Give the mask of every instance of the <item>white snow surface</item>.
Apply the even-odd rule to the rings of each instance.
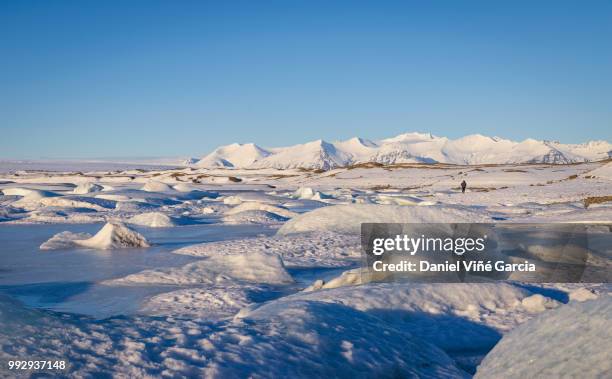
[[[594,176],[595,177],[605,179],[612,180],[612,162],[610,162],[606,164],[593,170],[588,172],[586,175]]]
[[[340,376],[368,377],[390,372],[399,377],[468,377],[503,336],[530,324],[530,320],[609,297],[610,285],[585,283],[528,285],[519,283],[465,284],[365,283],[361,281],[359,223],[364,222],[563,222],[612,221],[612,202],[584,205],[586,197],[604,198],[611,195],[606,161],[568,165],[532,164],[461,166],[434,164],[373,165],[329,170],[212,168],[196,167],[148,171],[36,172],[24,170],[0,176],[0,224],[23,224],[0,226],[0,237],[9,235],[9,245],[23,246],[34,241],[36,260],[22,260],[19,254],[10,255],[38,273],[19,286],[0,286],[0,361],[27,356],[70,360],[72,377],[201,377]],[[488,143],[510,144],[479,137],[452,144],[428,135],[408,134],[384,141],[353,140],[338,144],[337,151],[354,151],[353,162],[376,153],[382,161],[427,162],[427,151],[442,151],[458,160],[466,154],[466,145],[483,140],[473,161],[492,153]],[[545,376],[555,376],[558,363],[547,351],[577,339],[571,350],[586,361],[601,357],[566,324],[579,319],[570,311],[547,322],[571,331],[571,338],[554,337],[550,346],[538,338],[526,339],[528,351],[546,352],[534,366]],[[145,226],[164,225],[174,229],[137,229],[151,241],[152,248],[121,250],[117,247],[140,246],[143,240],[120,228],[106,226],[94,237],[90,236],[103,225],[69,225],[109,220],[140,220]],[[49,267],[34,267],[46,258],[62,263],[56,283],[40,283]],[[484,377],[504,377],[500,364],[505,358],[485,359],[480,369]],[[599,143],[563,150],[563,156],[585,157],[589,151],[605,151],[605,145]],[[75,184],[94,179],[105,187],[105,192],[74,194]],[[308,188],[329,198],[295,199],[291,197],[298,188]],[[17,268],[0,264],[0,282],[14,276]],[[72,312],[102,310],[105,318],[96,320]],[[111,274],[73,284],[74,275]],[[82,240],[109,250],[95,253],[83,249]],[[86,270],[74,264],[85,256],[97,263]],[[520,377],[532,377],[521,362],[514,362]],[[187,216],[194,223],[178,229],[166,222],[183,223]],[[116,311],[104,312],[122,303],[131,303],[127,310]],[[457,184],[466,179],[469,191],[462,195]],[[61,230],[41,246],[55,252],[38,252],[38,244]],[[14,290],[23,304],[4,296]],[[542,145],[536,142],[525,143],[521,151]],[[150,192],[141,188],[152,180],[155,184]],[[66,227],[27,223],[66,223]],[[510,338],[518,350],[521,338]],[[230,182],[229,176],[240,177],[241,182]],[[556,152],[545,159],[562,159]],[[610,314],[606,307],[593,314]],[[610,351],[596,341],[599,351]],[[279,152],[271,148],[269,159]],[[441,161],[445,154],[431,156]]]
[[[351,377],[369,375],[378,376],[393,372],[404,377],[437,378],[467,378],[467,374],[456,366],[453,360],[438,348],[406,331],[397,330],[376,317],[335,304],[315,302],[295,302],[277,307],[270,306],[253,312],[247,317],[219,324],[188,321],[171,317],[164,318],[134,317],[125,322],[120,319],[112,319],[95,322],[74,315],[60,318],[48,313],[16,307],[10,300],[0,299],[0,321],[7,327],[0,329],[0,340],[3,346],[20,346],[20,353],[32,356],[43,356],[47,359],[67,359],[71,365],[68,375],[75,378],[95,376],[102,371],[121,377],[206,377],[217,378],[240,377],[266,378],[271,377],[293,377],[306,378],[316,376],[336,377],[340,373]],[[13,356],[0,349],[0,358],[4,359]],[[39,338],[23,338],[29,335]]]

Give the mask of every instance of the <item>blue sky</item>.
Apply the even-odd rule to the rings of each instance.
[[[0,158],[72,158],[200,155],[223,143],[254,142],[264,146],[290,145],[316,139],[336,140],[357,136],[378,139],[409,131],[425,131],[452,138],[477,133],[520,140],[529,137],[574,142],[596,139],[612,141],[612,2],[608,1],[290,1],[41,1],[0,1]]]

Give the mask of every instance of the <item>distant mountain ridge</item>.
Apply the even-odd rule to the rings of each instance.
[[[606,141],[592,141],[581,144],[562,144],[555,141],[528,139],[518,142],[496,137],[491,137],[475,134],[453,140],[445,137],[438,137],[428,133],[419,133],[413,132],[382,140],[374,141],[356,137],[344,141],[330,142],[319,140],[287,147],[265,149],[252,143],[221,146],[199,160],[195,159],[188,161],[191,166],[211,168],[217,167],[238,168],[274,168],[281,169],[296,168],[319,169],[327,170],[358,163],[374,162],[386,164],[403,163],[440,163],[469,165],[480,164],[545,163],[554,164],[565,164],[594,161],[612,158],[612,144]]]

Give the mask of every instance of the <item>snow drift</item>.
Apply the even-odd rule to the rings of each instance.
[[[134,284],[138,283],[157,284],[202,284],[215,285],[236,283],[236,281],[243,281],[255,283],[276,284],[285,284],[292,283],[293,279],[285,269],[283,262],[279,255],[265,252],[227,253],[219,251],[203,260],[185,265],[181,267],[165,268],[154,270],[147,270],[118,279],[108,281],[109,284]]]
[[[226,212],[225,215],[234,215],[242,212],[255,210],[264,211],[278,215],[287,219],[293,217],[298,214],[285,208],[269,204],[252,201],[248,201],[240,204]]]
[[[340,372],[342,377],[385,377],[392,373],[397,377],[416,378],[464,378],[469,377],[442,350],[409,332],[396,329],[373,315],[355,310],[337,303],[327,303],[315,301],[295,301],[291,302],[272,302],[251,312],[245,317],[236,319],[232,326],[236,334],[244,334],[245,327],[254,330],[232,355],[218,356],[219,376],[224,377],[338,377]],[[274,349],[266,348],[274,345]]]
[[[487,214],[467,208],[456,206],[434,206],[422,207],[364,204],[351,204],[323,207],[295,217],[286,223],[279,229],[278,234],[283,235],[316,231],[331,231],[343,233],[360,233],[361,223],[423,223],[486,222],[492,220]]]
[[[17,187],[13,188],[5,188],[0,191],[7,196],[20,196],[18,203],[36,202],[43,199],[51,197],[56,197],[61,196],[55,192],[33,189]]]

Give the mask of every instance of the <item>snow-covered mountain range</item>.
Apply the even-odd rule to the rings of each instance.
[[[539,163],[564,164],[599,160],[612,158],[612,144],[606,141],[592,141],[581,144],[563,144],[553,141],[540,141],[532,139],[517,142],[497,137],[489,137],[477,134],[466,136],[455,140],[422,133],[406,133],[395,137],[376,141],[372,141],[356,137],[348,140],[330,143],[322,140],[281,148],[262,148],[252,143],[221,146],[199,160],[193,158],[187,163],[196,167],[261,168],[276,168],[280,169],[295,168],[321,169],[326,170],[358,163],[375,162],[386,164],[409,163],[488,164]]]

